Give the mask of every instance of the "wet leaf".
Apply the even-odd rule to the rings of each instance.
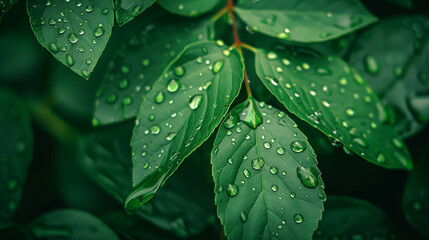
[[[390,220],[382,210],[366,201],[353,198],[328,195],[322,220],[320,221],[318,230],[314,234],[312,239],[316,240],[347,239],[396,239],[393,233],[394,232],[394,228],[391,224]]]
[[[280,0],[262,0],[258,1],[248,0],[240,0],[235,9],[240,18],[254,30],[278,38],[291,40],[301,42],[307,42],[324,41],[344,35],[366,26],[375,22],[377,18],[367,11],[359,1],[355,0],[292,0],[287,2]]]
[[[90,0],[76,1],[63,1],[39,0],[27,0],[27,9],[30,20],[31,26],[39,43],[49,51],[58,60],[78,74],[86,79],[88,79],[104,49],[110,37],[114,20],[113,12],[114,8],[113,0],[99,1]]]
[[[144,25],[132,34],[128,41],[118,51],[117,56],[110,65],[105,76],[95,104],[94,124],[108,124],[117,122],[134,117],[137,115],[144,98],[168,66],[187,45],[202,40],[208,40],[213,38],[211,29],[213,23],[208,19],[196,21],[185,20],[182,18],[173,18],[163,19],[157,18],[156,20]]]
[[[125,202],[126,211],[133,211],[152,197],[158,189],[177,168],[186,157],[206,140],[220,122],[234,99],[238,95],[243,77],[243,68],[239,54],[236,49],[227,49],[221,41],[215,42],[203,42],[190,45],[186,48],[179,58],[170,65],[163,76],[157,81],[152,90],[146,97],[142,105],[141,110],[137,119],[132,140],[133,162],[133,183],[135,187],[129,194]]]
[[[336,139],[357,154],[372,163],[387,168],[399,168],[412,169],[412,163],[407,148],[400,139],[393,126],[388,123],[387,115],[381,103],[375,94],[358,74],[339,58],[330,56],[325,56],[312,50],[299,47],[279,46],[271,51],[261,50],[256,51],[256,70],[258,75],[267,87],[287,109],[295,114],[330,137]],[[380,143],[380,139],[386,140]]]
[[[349,60],[350,64],[366,79],[368,83],[380,97],[382,101],[391,113],[391,119],[402,136],[408,137],[423,129],[426,122],[429,121],[429,57],[429,45],[427,42],[429,34],[429,18],[421,15],[410,15],[408,16],[399,16],[387,18],[378,24],[364,32],[357,42],[353,52],[351,54]],[[381,38],[385,40],[380,41]]]
[[[0,1],[0,23],[3,17],[12,6],[13,8],[13,5],[19,0],[4,0]]]
[[[116,10],[115,10],[117,22],[118,22],[119,26],[122,26],[133,19],[149,7],[156,1],[154,0],[115,0]]]
[[[9,221],[13,218],[20,203],[23,189],[27,176],[27,171],[32,159],[33,149],[33,135],[31,123],[29,115],[23,101],[16,95],[10,91],[3,88],[0,88],[0,175],[0,225]]]
[[[29,226],[34,236],[35,236],[39,239],[44,239],[48,240],[52,239],[66,239],[70,240],[93,239],[118,240],[119,239],[113,231],[103,222],[92,214],[80,210],[70,209],[60,209],[42,215],[32,222]]]
[[[158,0],[157,3],[167,10],[175,14],[192,17],[195,17],[205,13],[211,10],[221,3],[221,2],[224,3],[226,1],[218,0],[179,0],[181,1],[173,0]]]
[[[225,234],[231,239],[310,239],[322,216],[323,202],[325,198],[323,181],[316,166],[317,162],[316,157],[306,138],[299,130],[294,122],[284,113],[262,102],[257,102],[250,98],[245,102],[235,107],[223,122],[217,135],[212,153],[213,174],[215,183],[215,202],[218,208],[218,215],[224,227]],[[247,121],[254,118],[257,121]]]

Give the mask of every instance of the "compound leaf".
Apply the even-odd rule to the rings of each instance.
[[[113,11],[114,7],[113,0],[98,1],[92,0],[75,1],[77,0],[63,1],[27,0],[27,9],[33,31],[40,44],[48,50],[58,60],[86,79],[88,79],[104,49],[110,37],[114,21]]]
[[[66,239],[70,240],[93,239],[117,240],[119,239],[115,233],[102,221],[93,215],[84,211],[72,209],[61,209],[46,213],[39,217],[30,224],[30,228],[34,235],[39,239]]]
[[[4,0],[0,1],[0,23],[3,17],[7,12],[18,0]]]
[[[382,105],[375,94],[358,74],[339,58],[331,56],[327,57],[315,51],[301,47],[279,46],[272,51],[264,50],[256,50],[256,72],[266,86],[288,110],[329,136],[343,143],[345,147],[350,149],[370,162],[386,168],[399,168],[412,169],[412,164],[409,152],[392,125],[387,123],[387,115]],[[380,139],[386,140],[380,143]]]
[[[429,17],[421,15],[410,15],[408,16],[399,16],[387,18],[363,33],[357,41],[353,51],[349,58],[349,63],[366,79],[368,83],[380,97],[390,113],[390,121],[395,124],[396,128],[402,136],[408,137],[416,133],[424,128],[425,123],[429,121],[429,69],[427,64],[429,53],[429,46],[428,42],[429,36]],[[381,37],[385,40],[380,41]]]
[[[119,26],[122,26],[137,16],[149,7],[156,1],[154,0],[115,0],[116,10],[115,10],[117,22],[118,22]]]
[[[183,0],[179,1],[175,0],[158,0],[157,3],[167,10],[175,14],[192,17],[195,17],[207,12],[211,10],[217,6],[220,2],[225,2],[221,0]]]
[[[258,1],[250,0],[240,0],[235,9],[240,18],[254,30],[274,37],[301,42],[306,42],[323,41],[344,35],[375,22],[378,19],[365,9],[358,0],[293,0],[289,1],[277,0],[262,0]]]
[[[27,176],[27,171],[32,158],[33,148],[33,133],[30,118],[26,108],[22,100],[13,93],[6,89],[0,88],[0,175],[0,225],[12,219],[20,202],[24,184]]]
[[[382,210],[366,201],[348,197],[334,196],[328,195],[325,205],[325,210],[323,214],[323,219],[319,222],[319,227],[316,231],[313,237],[314,240],[343,239],[369,239],[373,238],[384,239],[398,239],[393,235],[394,228],[391,223],[390,220]]]
[[[150,199],[157,190],[176,169],[179,165],[189,154],[206,140],[220,122],[234,99],[238,95],[243,77],[243,67],[238,50],[225,48],[222,42],[203,42],[189,45],[175,62],[169,66],[165,73],[154,86],[151,92],[146,96],[137,119],[132,140],[133,162],[133,178],[134,188],[125,201],[126,210],[131,211]]]
[[[298,129],[296,124],[284,113],[262,102],[258,103],[250,97],[247,101],[235,107],[223,122],[217,134],[212,154],[213,173],[215,184],[215,202],[218,208],[218,215],[225,230],[226,235],[231,239],[310,239],[322,216],[323,202],[325,200],[324,187],[319,171],[316,167],[317,161],[314,153],[305,136]]]
[[[100,90],[97,95],[97,99],[95,105],[95,112],[93,121],[93,125],[114,123],[134,117],[137,115],[144,97],[153,86],[156,80],[158,80],[170,62],[174,60],[186,45],[199,41],[213,39],[211,28],[213,27],[212,22],[208,19],[197,21],[191,21],[180,18],[170,18],[168,19],[158,19],[146,25],[142,29],[138,29],[118,51],[117,57],[113,60],[108,69]]]

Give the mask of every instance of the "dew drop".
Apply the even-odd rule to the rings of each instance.
[[[94,35],[97,37],[99,37],[103,35],[105,31],[104,28],[100,27],[97,27],[94,31]]]
[[[271,143],[267,142],[266,143],[265,141],[264,146],[266,149],[270,149],[271,147]]]
[[[258,158],[260,159],[254,159],[251,163],[251,167],[256,170],[259,170],[264,166],[265,162],[262,158]]]
[[[241,212],[240,215],[240,221],[244,223],[245,222],[247,221],[247,215],[243,212]]]
[[[200,95],[197,95],[193,96],[189,103],[190,108],[193,110],[197,109],[201,104],[202,100],[203,97]]]
[[[276,151],[279,155],[283,155],[285,153],[285,149],[281,147],[278,147]]]
[[[180,66],[179,66],[175,68],[174,69],[174,74],[178,77],[183,76],[185,74],[185,70],[184,67]]]
[[[376,58],[372,56],[367,56],[364,61],[365,68],[368,73],[374,75],[376,75],[379,71],[379,64]]]
[[[224,64],[224,60],[219,60],[221,61],[216,61],[213,66],[213,69],[212,70],[214,74],[215,74],[219,73],[222,68]]]
[[[360,146],[364,148],[368,147],[368,144],[364,139],[360,138],[356,138],[352,140]]]
[[[91,4],[87,5],[87,7],[85,9],[86,12],[88,13],[92,12],[95,8],[93,4]]]
[[[169,133],[166,138],[167,141],[171,141],[177,134],[178,133]]]
[[[278,186],[274,184],[275,185],[272,185],[271,189],[273,190],[271,191],[277,192],[278,190]]]
[[[238,189],[237,185],[233,184],[229,184],[227,187],[227,194],[231,197],[233,197],[237,195],[238,193]]]
[[[75,44],[78,40],[77,36],[73,33],[71,33],[68,35],[68,39],[70,43]]]
[[[351,117],[355,115],[355,113],[353,109],[351,108],[346,108],[346,114]]]
[[[271,174],[275,175],[279,172],[278,171],[277,167],[273,166],[272,167],[271,166],[269,170]]]
[[[266,59],[273,60],[277,59],[277,54],[274,52],[270,52],[272,51],[268,52],[266,56],[268,58]]]
[[[312,167],[308,168],[305,168],[301,166],[298,166],[297,169],[297,175],[303,185],[308,188],[314,188],[318,186],[319,184],[318,175],[319,175],[316,169]]]
[[[161,130],[159,126],[154,125],[154,126],[151,127],[151,133],[155,135],[159,134]]]
[[[298,224],[302,223],[303,221],[303,216],[300,214],[295,214],[294,218],[294,222]]]
[[[167,91],[171,92],[172,93],[176,92],[179,88],[180,84],[176,79],[171,79],[167,86]]]
[[[58,53],[59,51],[58,45],[55,43],[50,43],[49,46],[49,50],[54,53]]]
[[[73,66],[75,62],[73,57],[71,55],[67,54],[66,55],[66,62],[67,66],[71,67]]]
[[[293,151],[297,153],[298,153],[302,152],[306,150],[306,146],[304,142],[300,141],[295,141],[291,143],[290,146],[292,150]]]
[[[379,153],[376,160],[378,162],[376,163],[384,164],[386,161],[385,155],[383,153]]]
[[[164,93],[161,91],[159,91],[155,97],[155,102],[159,104],[163,102],[164,102],[165,98]]]
[[[247,178],[249,178],[251,175],[250,171],[246,169],[243,170],[243,175]]]

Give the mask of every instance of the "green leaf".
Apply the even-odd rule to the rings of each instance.
[[[7,12],[18,0],[4,0],[0,1],[0,23],[3,17]]]
[[[33,233],[33,235],[40,239],[66,239],[70,240],[93,239],[115,240],[119,239],[113,231],[104,223],[99,219],[91,214],[80,210],[68,209],[61,209],[46,213],[34,220],[29,226]]]
[[[7,222],[13,218],[16,210],[20,202],[25,181],[26,181],[28,168],[32,159],[33,149],[33,135],[31,123],[29,115],[23,101],[15,94],[8,90],[0,88],[0,175],[0,224]]]
[[[417,162],[416,166],[413,170],[409,175],[406,182],[404,191],[402,199],[402,207],[405,217],[409,224],[419,231],[421,234],[427,238],[429,238],[429,187],[429,178],[428,174],[427,174],[429,170],[428,153],[427,149],[420,157]]]
[[[121,26],[122,26],[137,16],[149,7],[156,1],[154,0],[115,0],[116,10],[115,10],[117,21],[120,27]]]
[[[261,50],[256,50],[256,72],[265,85],[287,109],[323,132],[330,137],[338,140],[353,151],[370,162],[386,168],[399,168],[412,169],[412,164],[408,150],[392,126],[387,123],[387,115],[377,97],[360,76],[339,58],[331,56],[327,57],[312,50],[300,47],[282,46],[277,46],[273,51]],[[380,138],[385,140],[380,142]]]
[[[314,233],[313,240],[344,239],[398,239],[393,233],[394,229],[390,222],[390,220],[382,210],[366,201],[353,198],[328,195],[322,220],[320,221],[318,230]]]
[[[245,102],[235,107],[223,122],[217,134],[212,155],[213,172],[216,196],[215,201],[218,208],[218,214],[227,236],[232,239],[310,239],[322,216],[323,202],[325,198],[324,187],[319,171],[316,167],[317,162],[316,157],[306,138],[299,130],[294,122],[284,113],[262,102],[258,103],[251,97]]]
[[[138,217],[147,221],[166,231],[172,232],[179,236],[185,237],[201,233],[207,227],[208,222],[204,220],[214,216],[213,201],[211,187],[207,182],[203,181],[204,173],[200,161],[203,157],[200,151],[195,151],[184,164],[172,177],[172,181],[166,182],[165,186],[159,190],[153,199],[139,208],[136,213]],[[97,129],[94,133],[88,135],[80,141],[79,155],[74,159],[78,161],[81,168],[102,190],[108,192],[118,203],[122,204],[127,195],[132,188],[132,175],[131,150],[129,139],[131,138],[133,125],[129,121],[119,125],[115,125]],[[187,188],[191,184],[201,190],[193,192],[193,188]],[[196,177],[202,181],[194,182]]]
[[[203,42],[189,45],[175,62],[174,61],[154,86],[151,92],[146,96],[137,119],[132,140],[133,158],[134,163],[133,170],[133,182],[134,188],[125,201],[125,210],[132,211],[145,202],[149,200],[158,189],[177,168],[186,157],[206,140],[220,122],[234,99],[238,95],[243,77],[243,66],[238,51],[234,49],[228,49],[218,40],[217,44],[213,42]]]
[[[428,16],[416,15],[410,15],[408,16],[399,16],[387,18],[378,24],[364,32],[357,42],[349,59],[350,64],[366,79],[368,83],[380,97],[388,109],[391,109],[391,119],[402,136],[408,137],[416,133],[424,128],[424,124],[429,120],[429,70],[427,66],[427,57],[429,53],[429,47],[428,40],[429,28],[427,24],[429,20]]]
[[[301,42],[306,42],[323,41],[344,35],[375,22],[378,19],[365,9],[358,0],[292,0],[288,1],[278,0],[262,0],[258,1],[250,0],[240,0],[235,9],[240,18],[254,30],[274,37]]]
[[[110,37],[114,20],[113,10],[114,10],[113,0],[97,1],[92,0],[74,1],[63,1],[27,0],[27,9],[32,29],[41,45],[51,52],[52,55],[58,60],[86,79],[88,79],[104,49]]]
[[[157,3],[167,10],[175,14],[181,15],[184,16],[195,17],[205,13],[211,10],[217,6],[221,2],[226,2],[222,0],[179,0],[181,1],[173,0],[158,0]]]
[[[413,1],[411,0],[385,0],[386,2],[390,2],[394,4],[410,10],[413,9]]]
[[[136,31],[131,36],[118,52],[117,56],[108,69],[95,103],[94,124],[108,124],[117,122],[134,117],[137,115],[144,98],[155,82],[160,78],[167,67],[188,44],[203,40],[213,39],[211,28],[213,27],[213,23],[208,19],[196,21],[185,20],[182,18],[157,18]]]

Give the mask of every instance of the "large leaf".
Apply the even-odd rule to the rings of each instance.
[[[424,127],[424,123],[429,120],[429,69],[427,64],[429,52],[429,45],[427,42],[429,31],[429,17],[420,15],[411,15],[409,16],[397,16],[388,18],[363,33],[356,43],[355,49],[351,54],[349,60],[350,64],[366,79],[369,84],[381,98],[383,102],[393,114],[392,120],[395,124],[397,129],[402,135],[406,137],[416,133]]]
[[[218,215],[225,230],[226,235],[231,239],[310,239],[322,216],[323,202],[325,198],[324,187],[319,171],[316,167],[317,159],[305,136],[299,131],[296,124],[284,113],[262,102],[258,103],[251,98],[245,102],[235,107],[227,117],[220,128],[216,138],[212,155],[213,172],[216,196],[215,202],[218,207]]]
[[[387,123],[386,113],[377,97],[358,74],[339,58],[331,56],[327,57],[312,50],[300,47],[278,46],[273,51],[261,50],[256,50],[256,69],[257,73],[267,87],[287,109],[323,132],[330,137],[336,139],[356,153],[372,163],[388,168],[401,168],[412,169],[412,164],[408,150],[392,126]]]
[[[0,23],[3,17],[6,13],[18,0],[1,0],[0,3]]]
[[[428,173],[429,169],[429,164],[428,151],[426,150],[418,160],[414,169],[408,177],[406,182],[402,200],[402,207],[406,220],[424,236],[429,239],[429,177]]]
[[[204,220],[213,216],[214,210],[212,206],[213,199],[210,185],[204,181],[194,182],[195,178],[203,179],[205,172],[201,171],[201,161],[202,155],[196,150],[189,158],[181,169],[172,176],[172,181],[167,182],[163,188],[159,190],[152,200],[140,207],[136,213],[139,217],[157,226],[162,229],[176,234],[180,236],[185,237],[197,234],[204,230],[209,223]],[[132,133],[132,123],[127,122],[120,125],[116,125],[97,129],[94,133],[87,136],[80,141],[80,146],[76,160],[80,161],[81,168],[85,171],[90,178],[96,182],[99,187],[110,194],[117,202],[122,204],[127,195],[132,188],[132,175],[131,148],[129,143]],[[192,185],[201,189],[197,192],[187,186]]]
[[[328,195],[322,220],[320,221],[318,230],[314,233],[313,240],[344,239],[396,239],[393,233],[394,229],[389,219],[382,210],[365,201],[348,197],[332,196]]]
[[[107,124],[125,120],[136,116],[137,115],[144,97],[153,86],[154,82],[159,79],[170,62],[173,61],[186,45],[202,40],[208,40],[213,38],[211,29],[213,25],[210,19],[195,21],[184,20],[183,18],[174,18],[162,19],[158,18],[154,21],[152,21],[134,33],[118,52],[118,56],[110,65],[97,97],[95,105],[95,116],[93,122],[95,124]]]
[[[77,0],[63,1],[27,0],[27,8],[30,19],[31,26],[40,44],[52,53],[55,58],[83,77],[88,79],[104,49],[110,37],[114,20],[114,7],[113,0],[98,1],[90,0],[75,1]]]
[[[115,240],[119,239],[113,231],[104,223],[99,219],[91,214],[80,210],[68,209],[61,209],[46,213],[34,220],[29,226],[33,233],[33,235],[40,239],[44,239],[48,240],[53,239],[66,239],[71,240],[94,239]]]
[[[117,21],[120,27],[121,26],[122,26],[137,16],[149,7],[156,1],[154,0],[115,0],[116,10],[115,9]]]
[[[292,0],[288,1],[278,0],[261,0],[257,1],[251,0],[240,0],[235,9],[240,18],[254,30],[277,38],[303,42],[323,41],[341,36],[359,29],[378,20],[362,6],[359,1],[355,0]]]
[[[27,171],[32,158],[33,148],[33,134],[29,115],[23,101],[13,93],[5,89],[0,88],[0,174],[0,224],[8,221],[12,219],[20,202],[23,188],[27,175]]]
[[[215,7],[221,2],[226,2],[222,0],[183,0],[179,1],[175,0],[158,0],[157,3],[167,10],[175,14],[186,16],[195,17],[211,10]]]
[[[125,207],[128,211],[132,211],[151,198],[158,189],[189,154],[206,140],[220,122],[234,99],[238,95],[243,77],[243,68],[238,50],[225,48],[219,40],[217,44],[213,42],[202,42],[188,46],[180,56],[166,71],[164,75],[154,86],[151,92],[146,96],[137,119],[132,140],[133,162],[133,182],[135,187],[126,200]]]

